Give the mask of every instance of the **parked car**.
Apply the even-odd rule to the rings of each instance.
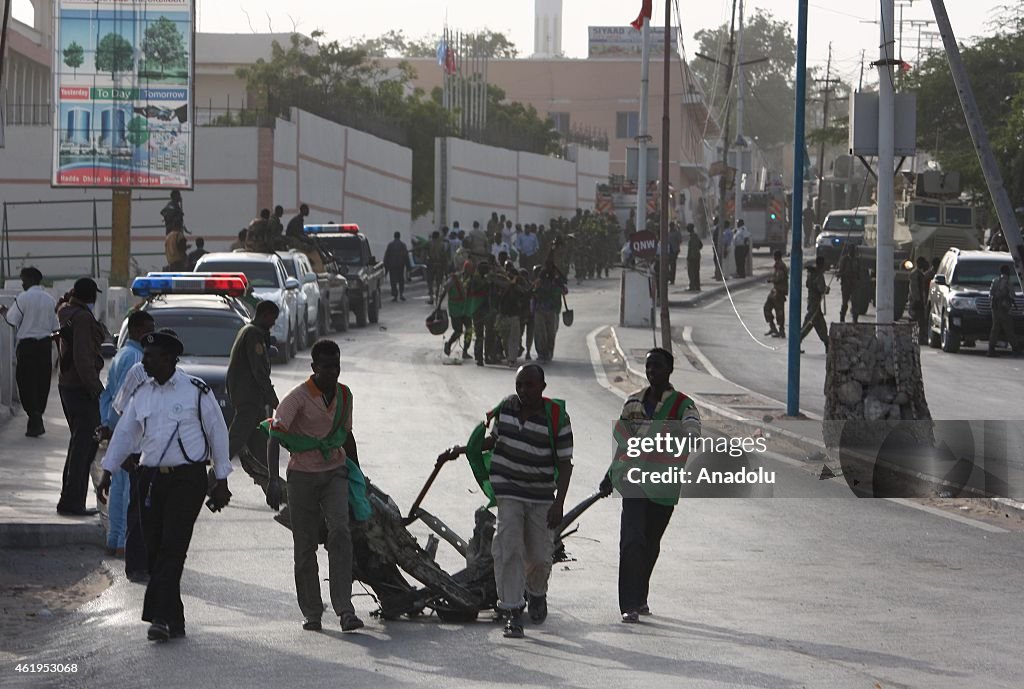
[[[1015,266],[1009,252],[965,250],[951,248],[944,254],[929,289],[929,346],[951,353],[958,352],[961,345],[973,347],[978,340],[988,341],[992,323],[991,300],[988,293],[992,281],[997,278],[1003,265]],[[1019,338],[1024,334],[1024,294],[1019,289],[1015,291],[1012,314],[1015,332]]]
[[[132,292],[143,297],[143,302],[137,307],[152,314],[157,328],[172,328],[184,345],[184,351],[179,360],[179,368],[187,374],[200,378],[211,387],[227,423],[231,422],[233,410],[227,396],[226,376],[230,352],[239,329],[253,318],[249,306],[238,296],[242,293],[216,289],[196,290],[193,285],[186,289],[178,289],[175,283],[187,283],[187,279],[148,276],[136,278]],[[116,341],[117,347],[124,347],[128,340],[126,317],[121,325]]]
[[[371,252],[369,242],[356,224],[335,224],[308,225],[303,228],[306,234],[330,260],[337,270],[348,282],[348,296],[350,307],[356,318],[356,324],[362,328],[368,322],[377,324],[381,305],[381,288],[384,277],[384,267]]]
[[[296,278],[289,277],[283,261],[277,254],[240,251],[219,253],[210,253],[201,257],[195,267],[195,272],[244,273],[248,279],[255,301],[268,300],[274,302],[280,308],[280,313],[272,331],[277,343],[279,353],[277,363],[286,364],[298,351],[300,327],[299,295],[301,284]]]
[[[298,349],[304,349],[317,339],[321,333],[321,312],[323,307],[321,291],[317,276],[313,269],[306,255],[297,251],[277,251],[278,256],[282,259],[288,276],[297,279],[301,285],[298,294],[299,309],[298,328]]]

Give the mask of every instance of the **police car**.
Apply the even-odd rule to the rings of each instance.
[[[244,273],[255,299],[272,301],[279,307],[280,312],[271,333],[276,339],[279,351],[276,361],[281,364],[287,364],[291,357],[295,355],[300,347],[299,332],[301,326],[299,296],[301,284],[296,278],[289,277],[282,259],[276,254],[237,251],[229,253],[209,253],[202,256],[194,267],[197,272]]]
[[[168,328],[174,330],[185,347],[178,366],[185,373],[200,378],[210,386],[223,412],[226,422],[230,423],[233,411],[227,399],[226,376],[230,352],[238,331],[253,318],[251,310],[243,299],[249,288],[245,275],[238,273],[151,273],[132,282],[131,289],[133,294],[144,299],[138,308],[152,314],[157,329]],[[128,339],[126,318],[122,324],[117,339],[118,346],[124,346]]]

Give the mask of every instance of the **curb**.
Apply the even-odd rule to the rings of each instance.
[[[670,296],[668,304],[673,307],[692,308],[700,306],[703,302],[726,295],[727,293],[741,291],[762,283],[766,280],[767,273],[752,275],[746,278],[733,280],[728,282],[728,292],[725,284],[718,285],[710,289],[704,290],[692,296],[679,299],[674,299]]]
[[[0,523],[0,548],[23,548],[56,547],[68,545],[93,545],[101,547],[105,546],[105,534],[101,521],[91,520],[80,523]]]

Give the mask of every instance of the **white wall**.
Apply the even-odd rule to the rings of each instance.
[[[255,214],[257,171],[256,145],[258,130],[254,128],[199,128],[196,133],[195,190],[182,192],[187,226],[194,236],[204,236],[209,249],[225,248]],[[48,276],[77,276],[89,273],[92,247],[93,208],[91,203],[60,204],[44,203],[36,205],[7,207],[8,227],[12,230],[38,230],[34,232],[11,232],[9,236],[12,273],[16,275],[21,265],[34,264]],[[110,233],[110,190],[53,189],[50,185],[50,155],[53,135],[48,127],[19,127],[8,128],[7,147],[0,150],[0,202],[96,200],[96,221],[98,228],[101,275],[109,273]],[[163,248],[164,229],[159,212],[168,199],[165,192],[139,190],[132,197],[150,199],[132,203],[132,255],[140,271],[161,268],[165,263]],[[43,231],[47,228],[77,228],[85,230]],[[72,255],[79,258],[46,258]]]
[[[609,165],[608,152],[579,148],[570,155],[575,161],[487,146],[454,138],[436,139],[435,188],[435,216],[439,218],[440,204],[447,206],[446,221],[449,226],[457,220],[462,228],[468,230],[475,219],[484,225],[492,212],[505,215],[518,223],[548,224],[552,217],[573,215],[577,207],[587,209],[594,207],[596,184],[607,181]],[[447,191],[441,199],[441,146],[447,146]]]
[[[305,202],[310,208],[310,222],[340,221],[357,223],[370,241],[379,259],[394,231],[401,231],[408,243],[411,223],[412,175],[412,150],[293,108],[290,123],[277,120],[274,143],[274,200],[290,210]]]

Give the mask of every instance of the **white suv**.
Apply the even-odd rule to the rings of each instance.
[[[297,279],[289,277],[282,259],[275,254],[236,251],[228,253],[209,253],[202,256],[195,266],[195,272],[232,272],[245,274],[252,289],[253,296],[257,301],[270,300],[279,306],[280,313],[271,333],[276,338],[278,351],[278,363],[285,364],[297,353],[299,343],[300,323],[299,292],[301,285]]]

